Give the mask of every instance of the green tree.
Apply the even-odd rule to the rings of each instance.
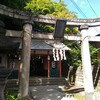
[[[69,11],[66,4],[64,4],[63,0],[60,0],[60,2],[56,2],[53,0],[31,0],[27,3],[26,4],[25,10],[26,8],[26,10],[31,12],[31,13],[39,15],[38,14],[49,16],[53,16],[57,18],[75,18],[76,17],[75,12],[73,12]],[[35,24],[34,29],[35,31],[52,32],[54,31],[54,28],[52,26],[48,25],[44,25],[39,23],[40,24],[36,23]],[[69,31],[67,28],[66,32],[69,33]]]
[[[56,2],[52,0],[29,0],[31,1],[27,3],[25,9],[30,11],[35,14],[39,14],[53,16],[58,17],[71,18],[75,17],[75,15],[72,11],[71,13],[67,8],[67,5],[63,3],[65,2]]]
[[[26,4],[26,2],[30,1],[28,0],[0,0],[0,4],[2,4],[15,9],[24,10],[24,8]]]
[[[72,42],[66,42],[64,43],[72,49],[69,51],[68,50],[67,57],[68,66],[73,66],[77,67],[82,66],[81,53],[81,44],[78,42],[73,41],[75,42],[70,41]],[[93,44],[90,44],[89,46],[91,58],[91,63],[95,65],[96,63],[100,62],[100,58],[97,57],[97,54],[100,50],[100,48],[96,48]]]
[[[64,0],[60,0],[59,2],[55,2],[54,0],[2,0],[4,1],[0,0],[0,4],[2,4],[15,9],[21,10],[25,10],[31,12],[29,13],[38,14],[36,15],[40,14],[48,16],[53,16],[59,18],[74,18],[76,17],[76,13],[74,12],[69,11],[66,4],[64,4]],[[49,25],[45,25],[38,23],[35,22],[33,28],[34,26],[34,31],[43,32],[52,32],[54,31],[54,27],[53,27]],[[77,33],[77,29],[72,27],[68,28],[66,28],[66,33],[72,33],[70,34],[74,33]],[[20,23],[17,23],[17,21],[13,21],[16,22],[17,25],[15,25],[20,27]],[[71,31],[72,30],[74,31]]]

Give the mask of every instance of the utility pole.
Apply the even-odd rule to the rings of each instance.
[[[85,100],[95,100],[94,90],[93,81],[92,74],[91,61],[89,48],[88,35],[88,26],[87,25],[83,25],[79,28],[81,29],[82,40],[81,47],[82,61],[83,70],[84,82],[85,96]]]

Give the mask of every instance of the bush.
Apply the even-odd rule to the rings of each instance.
[[[7,92],[6,91],[5,96],[6,100],[20,100],[18,96],[18,93],[16,92],[9,92],[11,91]]]

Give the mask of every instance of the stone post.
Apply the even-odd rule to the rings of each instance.
[[[85,96],[85,100],[95,100],[94,91],[93,80],[92,76],[92,72],[91,61],[89,48],[88,35],[88,26],[86,25],[84,25],[80,27],[81,31],[82,39],[81,47],[82,61],[83,70],[84,82]]]
[[[28,95],[29,96],[28,92],[29,94],[29,80],[30,66],[30,62],[31,48],[31,39],[32,27],[32,23],[28,21],[26,21],[23,26],[23,32],[22,47],[22,63],[20,67],[20,79],[19,83],[20,81],[19,86],[19,93],[20,91],[19,95],[21,99],[22,100],[29,100],[28,97],[29,99]]]

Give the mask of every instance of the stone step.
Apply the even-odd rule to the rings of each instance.
[[[30,80],[30,85],[68,85],[68,81],[65,80],[65,78],[33,78],[31,79]]]
[[[30,86],[34,86],[47,85],[64,85],[69,86],[68,80],[67,82],[65,79],[66,78],[30,78],[29,85]],[[18,89],[19,83],[18,79],[9,79],[6,85],[6,89],[13,89],[11,88],[15,89]]]

